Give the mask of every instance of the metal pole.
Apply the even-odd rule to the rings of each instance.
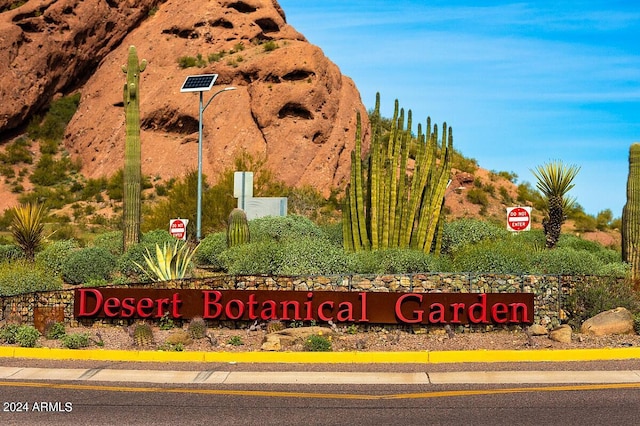
[[[202,120],[203,122],[203,92],[200,90],[199,103],[199,125],[198,148],[198,170],[197,193],[197,205],[196,228],[196,240],[198,243],[201,239],[201,226],[202,204],[202,155],[203,133]]]
[[[213,94],[204,107],[203,104],[203,91],[200,91],[199,104],[199,125],[198,148],[198,172],[197,195],[197,206],[196,229],[196,240],[198,243],[201,239],[202,205],[202,161],[203,130],[202,126],[204,110],[208,107],[212,100],[219,94],[226,91],[235,90],[235,87],[227,87]]]

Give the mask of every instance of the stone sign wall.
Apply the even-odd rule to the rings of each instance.
[[[429,274],[383,275],[370,276],[360,275],[338,276],[279,277],[263,276],[224,276],[143,284],[130,284],[117,287],[122,288],[157,288],[180,289],[221,290],[274,290],[379,292],[444,293],[534,293],[534,323],[550,328],[559,325],[563,316],[563,310],[566,298],[578,284],[604,278],[593,276],[519,275],[434,273]],[[74,289],[32,293],[17,296],[0,298],[0,320],[4,319],[13,312],[21,317],[23,322],[45,321],[49,316],[53,320],[58,320],[64,312],[64,321],[71,326],[79,325],[74,316]],[[101,321],[121,324],[126,320],[100,320]]]

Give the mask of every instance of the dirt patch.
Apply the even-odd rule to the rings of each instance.
[[[332,351],[338,352],[357,351],[447,351],[470,350],[520,350],[543,349],[579,349],[640,347],[640,335],[620,335],[600,337],[574,333],[571,343],[562,343],[551,340],[548,336],[530,336],[522,329],[492,331],[488,332],[456,332],[449,334],[443,329],[387,329],[380,327],[372,327],[367,330],[351,327],[332,330],[328,327],[322,336],[330,339]],[[153,343],[145,345],[135,345],[130,329],[125,327],[95,325],[91,327],[66,328],[66,334],[85,333],[90,337],[90,348],[101,348],[111,350],[173,350],[177,348],[166,344],[168,338],[179,331],[187,331],[187,327],[163,330],[156,326],[152,327],[153,333]],[[185,351],[198,351],[253,352],[260,351],[267,334],[266,330],[235,329],[224,327],[212,327],[207,330],[208,337],[194,340],[178,349]],[[38,347],[59,348],[63,347],[60,339],[54,340],[39,337]],[[304,351],[304,341],[300,340],[283,346],[282,350],[291,351]]]

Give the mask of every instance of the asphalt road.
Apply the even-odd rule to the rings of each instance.
[[[176,386],[121,383],[97,384],[16,382],[12,384],[4,382],[0,387],[3,410],[0,414],[0,425],[203,425],[209,424],[234,425],[428,425],[436,424],[511,425],[569,425],[636,424],[640,415],[640,385],[586,385],[582,384],[522,386],[452,385],[443,386],[387,385],[366,386],[360,385],[294,385],[228,386],[215,388],[189,385]],[[8,402],[29,404],[29,411],[16,412],[16,405],[9,406]]]
[[[370,425],[485,424],[564,425],[637,424],[640,413],[640,360],[542,363],[397,364],[288,364],[176,363],[140,363],[122,362],[32,360],[0,358],[0,425],[7,425],[192,425],[216,424],[227,425]]]

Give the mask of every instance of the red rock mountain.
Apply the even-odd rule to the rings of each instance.
[[[0,142],[5,142],[55,97],[78,90],[82,95],[78,110],[67,128],[64,144],[71,156],[82,158],[83,174],[88,177],[109,176],[122,167],[125,135],[122,90],[125,79],[121,66],[126,62],[129,46],[135,44],[140,60],[147,59],[148,66],[141,76],[140,90],[142,161],[143,173],[160,178],[178,177],[197,167],[199,97],[198,93],[181,93],[180,89],[187,75],[215,73],[219,75],[213,90],[205,94],[205,103],[217,90],[232,86],[237,89],[217,95],[203,114],[203,172],[212,179],[242,152],[267,159],[267,164],[285,183],[296,186],[311,184],[327,195],[331,188],[344,185],[348,178],[358,110],[366,120],[366,112],[354,83],[314,45],[287,23],[285,13],[275,0],[208,1],[186,0],[91,0],[29,1],[14,9],[10,8],[12,1],[0,0],[0,98]],[[198,66],[185,68],[178,61],[197,58]]]

